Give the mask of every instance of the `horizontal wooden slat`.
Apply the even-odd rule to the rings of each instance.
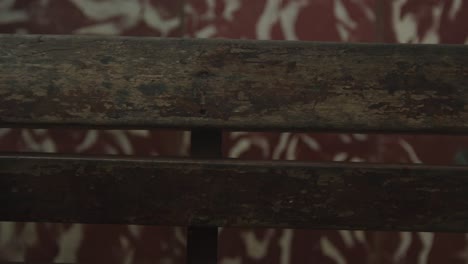
[[[338,229],[418,230],[423,231],[468,231],[468,167],[429,167],[413,165],[401,166],[333,163],[325,164],[314,164],[294,162],[251,162],[235,160],[187,160],[102,158],[98,159],[48,156],[42,158],[35,156],[0,156],[0,221],[32,221],[172,225],[279,227]]]
[[[58,125],[201,128],[212,127],[245,130],[268,129],[291,130],[415,131],[441,133],[468,133],[468,46],[431,45],[342,44],[282,41],[208,40],[73,36],[18,36],[2,35],[0,39],[0,126]]]

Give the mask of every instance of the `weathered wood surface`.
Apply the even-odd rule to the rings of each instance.
[[[234,160],[147,160],[104,158],[98,159],[48,156],[44,159],[33,156],[10,157],[1,156],[0,164],[0,221],[33,221],[173,225],[273,227],[313,228],[322,229],[358,229],[441,231],[468,231],[468,169],[461,167],[427,167],[414,165],[402,166],[383,166],[364,164],[313,164],[293,162],[250,162]]]
[[[344,44],[274,41],[213,40],[67,36],[16,36],[2,35],[0,39],[0,126],[57,125],[73,125],[153,127],[220,127],[243,130],[268,129],[291,130],[309,130],[412,131],[455,133],[468,132],[468,46],[359,44]]]

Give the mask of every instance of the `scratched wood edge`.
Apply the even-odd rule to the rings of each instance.
[[[60,126],[122,127],[219,128],[238,130],[263,130],[366,131],[442,133],[468,133],[468,91],[468,47],[459,45],[355,44],[282,41],[267,41],[137,38],[121,37],[0,35],[0,127],[37,127]]]
[[[423,231],[466,232],[468,228],[468,167],[432,167],[417,165],[393,165],[322,163],[313,164],[297,162],[254,162],[234,160],[146,159],[58,157],[53,155],[25,156],[0,156],[0,221],[72,222],[102,224],[130,224],[153,225],[257,227]]]

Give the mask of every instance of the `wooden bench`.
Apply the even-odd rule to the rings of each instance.
[[[468,232],[468,168],[459,166],[434,166],[399,164],[325,163],[282,161],[248,161],[223,158],[221,154],[221,131],[332,131],[401,133],[468,134],[468,47],[453,45],[409,45],[321,43],[278,41],[210,40],[72,36],[24,36],[2,35],[0,39],[0,127],[75,127],[112,129],[131,128],[178,128],[192,131],[192,158],[137,158],[117,156],[102,157],[9,153],[0,155],[0,221],[21,221],[188,226],[188,263],[216,263],[217,227],[257,227]]]

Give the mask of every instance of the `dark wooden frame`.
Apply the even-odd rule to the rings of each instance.
[[[349,44],[273,41],[209,40],[69,36],[24,36],[2,35],[0,39],[0,127],[42,127],[66,126],[108,128],[176,128],[192,130],[192,159],[140,159],[125,157],[93,157],[14,153],[0,155],[0,220],[163,225],[189,225],[188,251],[190,263],[215,263],[217,226],[428,231],[464,232],[468,230],[468,168],[459,166],[439,167],[419,165],[401,165],[267,161],[258,162],[221,159],[221,130],[266,131],[342,131],[468,134],[468,47],[453,45],[417,45]]]

